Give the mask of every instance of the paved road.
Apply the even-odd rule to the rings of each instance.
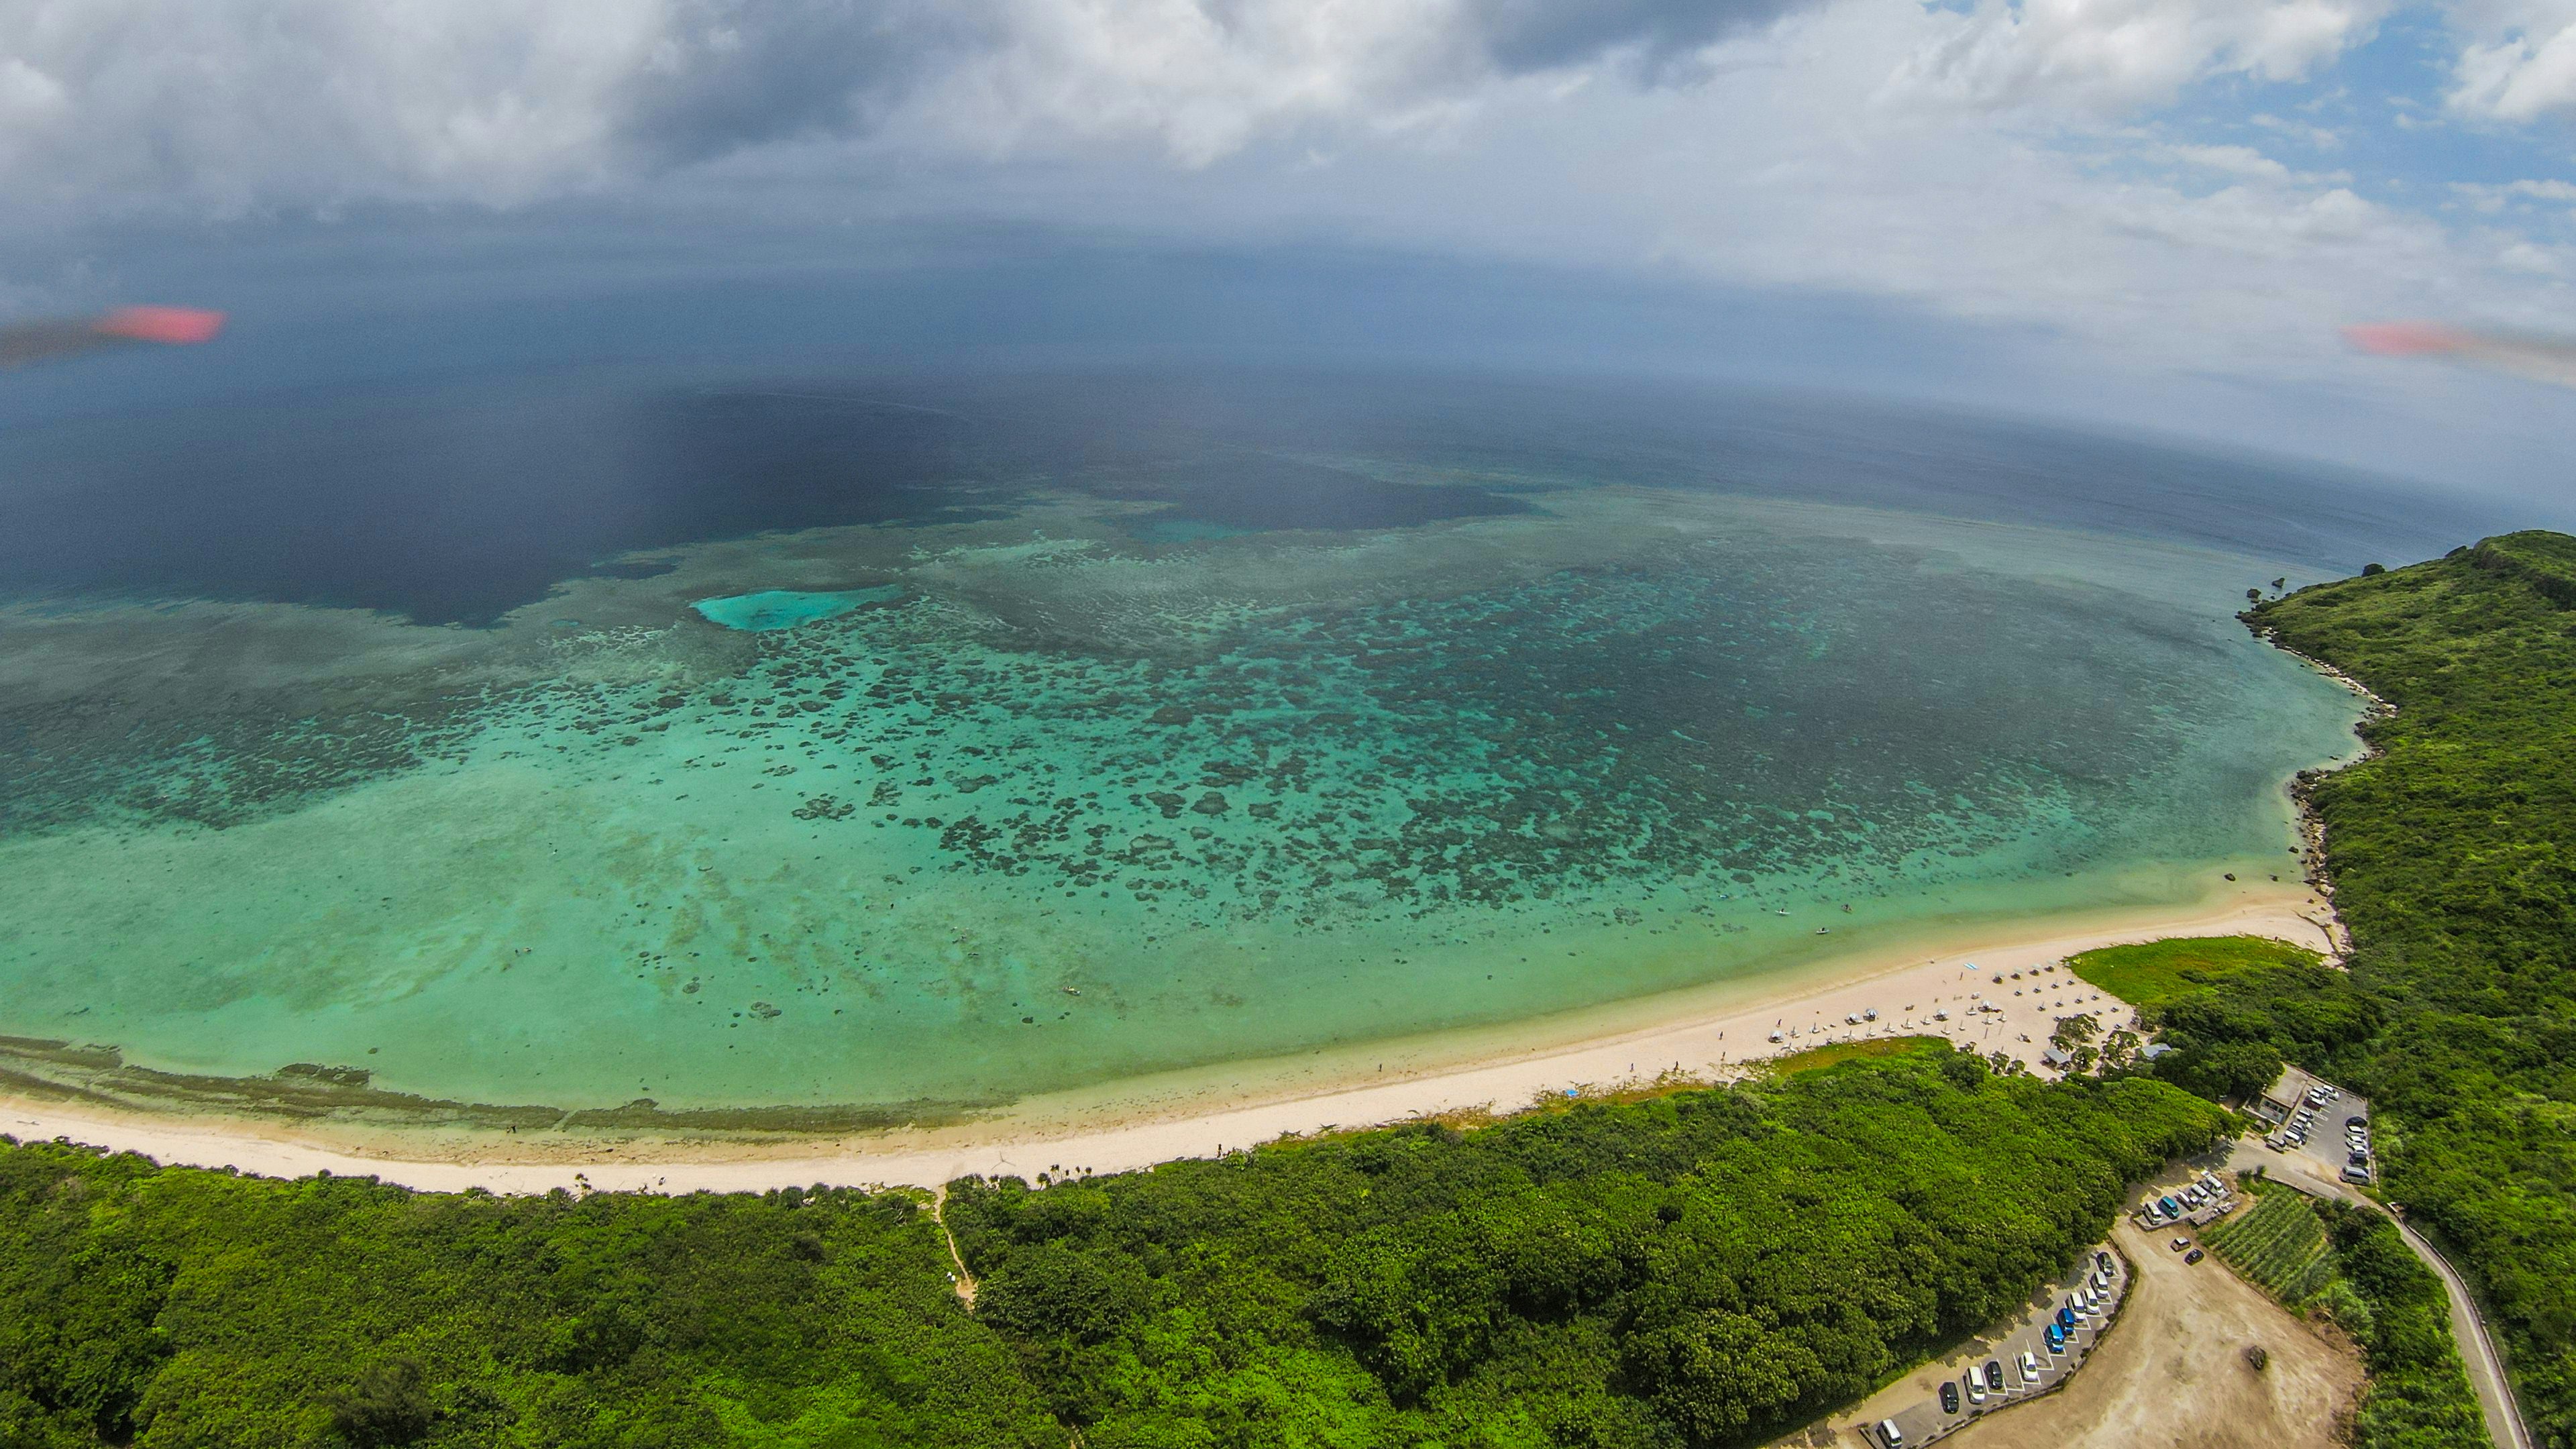
[[[2430,1243],[2399,1219],[2397,1223],[2401,1236],[2442,1280],[2449,1300],[2452,1332],[2480,1403],[2490,1439],[2496,1449],[2534,1449],[2491,1335],[2463,1280]],[[2231,1150],[2228,1166],[2235,1170],[2261,1166],[2271,1178],[2311,1196],[2336,1198],[2385,1214],[2386,1208],[2339,1181],[2330,1181],[2307,1172],[2296,1154],[2276,1154],[2258,1143],[2239,1138]]]

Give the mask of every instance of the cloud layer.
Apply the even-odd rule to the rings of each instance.
[[[1319,121],[1398,127],[1499,77],[1618,61],[1639,75],[1663,71],[1715,40],[1776,19],[1802,0],[780,0],[589,0],[538,8],[500,0],[189,0],[20,0],[0,8],[0,183],[23,209],[73,215],[175,208],[314,207],[377,200],[513,204],[612,184],[778,141],[871,135],[899,118],[915,131],[1004,152],[1080,138],[1148,139],[1184,165],[1199,165],[1281,129]]]
[[[596,0],[536,8],[493,0],[0,0],[0,233],[111,250],[118,227],[414,209],[426,229],[459,216],[543,230],[580,205],[668,224],[992,221],[1171,241],[1276,245],[1300,238],[1867,298],[1986,326],[2044,329],[2125,367],[2286,378],[2361,376],[2332,339],[2343,321],[2416,312],[2576,328],[2576,252],[2550,222],[2566,179],[2404,187],[2355,164],[2311,85],[2392,21],[2391,0],[1978,0],[1964,8],[1872,0]],[[2576,0],[2461,0],[2447,19],[2456,62],[2421,107],[2490,128],[2534,124],[2576,107]]]

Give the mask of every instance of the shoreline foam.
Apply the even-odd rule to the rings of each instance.
[[[2246,882],[2173,907],[2005,922],[1974,929],[1979,940],[1923,938],[1777,975],[1623,1005],[1630,1025],[1552,1044],[1502,1041],[1459,1058],[1457,1042],[1420,1042],[1413,1072],[1403,1043],[1357,1049],[1395,1064],[1398,1071],[1353,1076],[1353,1052],[1323,1063],[1271,1061],[1131,1080],[1093,1091],[1036,1097],[968,1122],[783,1144],[379,1131],[221,1116],[127,1112],[0,1095],[0,1131],[27,1141],[57,1138],[142,1154],[167,1164],[236,1169],[266,1176],[365,1175],[427,1191],[541,1192],[550,1190],[737,1191],[823,1184],[933,1187],[961,1176],[1124,1171],[1297,1135],[1380,1126],[1416,1118],[1519,1108],[1542,1096],[1646,1084],[1668,1072],[1719,1080],[1763,1058],[1836,1040],[1932,1033],[2034,1063],[2047,1037],[2021,1041],[2060,1008],[2014,1005],[2010,974],[2098,946],[2173,935],[2261,934],[2304,943],[2333,939],[2326,902],[2299,887]],[[2006,1012],[1971,1024],[1959,1008],[1979,993],[1999,997]],[[2095,993],[2075,983],[2044,998],[2075,1010]],[[1773,1026],[1836,1024],[1770,1044]],[[1847,1014],[1875,1009],[1880,1017],[1861,1029],[1841,1024]],[[2081,1007],[2115,1013],[2124,1005],[2104,996]],[[1646,1017],[1658,1007],[1686,1013],[1655,1024]],[[1922,1021],[1935,1008],[1952,1011],[1947,1024]]]

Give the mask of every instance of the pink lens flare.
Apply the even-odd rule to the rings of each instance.
[[[2437,323],[2408,321],[2350,326],[2342,329],[2345,340],[2360,350],[2380,355],[2404,356],[2457,352],[2470,343],[2471,335],[2459,329]]]
[[[129,339],[175,345],[203,343],[218,335],[226,319],[224,312],[163,306],[130,306],[114,310],[97,320],[93,329],[100,333]]]

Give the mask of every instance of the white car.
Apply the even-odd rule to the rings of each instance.
[[[2035,1354],[2029,1351],[2024,1351],[2019,1356],[2018,1367],[2021,1383],[2025,1386],[2033,1385],[2041,1381],[2043,1370]]]

